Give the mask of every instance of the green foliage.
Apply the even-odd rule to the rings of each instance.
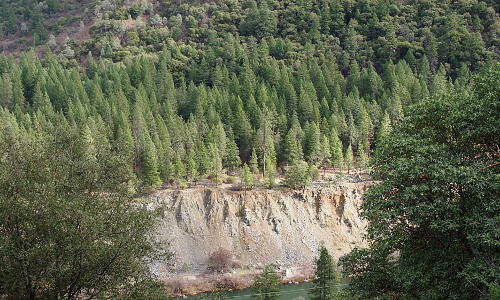
[[[20,113],[16,116],[0,107],[0,226],[2,233],[0,240],[1,273],[0,278],[0,296],[15,299],[77,299],[92,294],[102,299],[128,298],[143,299],[152,294],[166,296],[162,286],[150,279],[146,257],[156,257],[155,251],[162,251],[152,244],[148,237],[154,227],[155,215],[138,204],[130,192],[130,174],[122,171],[127,162],[116,149],[109,146],[101,121],[90,120],[82,131],[71,124],[60,114],[39,113],[32,115]]]
[[[492,300],[496,300],[500,299],[500,288],[498,283],[496,281],[495,283],[491,283],[487,284],[489,291],[489,295]]]
[[[24,24],[22,33],[28,43],[33,36],[35,44],[45,43],[49,35],[53,36],[43,60],[37,58],[35,52],[2,58],[1,67],[0,105],[11,110],[33,113],[45,106],[61,112],[80,129],[89,117],[104,122],[109,143],[116,146],[127,139],[129,163],[126,170],[133,170],[134,179],[147,189],[169,181],[188,182],[197,176],[222,175],[222,171],[233,172],[246,163],[255,174],[261,173],[266,186],[271,187],[278,172],[303,160],[317,167],[363,165],[368,162],[370,152],[409,112],[408,108],[431,93],[457,91],[469,92],[471,75],[486,61],[499,59],[498,7],[491,3],[448,3],[404,1],[297,2],[247,1],[220,2],[164,1],[155,6],[146,1],[119,5],[113,1],[77,1],[70,4],[52,0],[19,6],[22,1],[3,1],[0,15],[5,29],[13,23],[17,33],[4,35],[5,39],[18,38],[19,23]],[[56,43],[63,28],[69,35],[65,43]],[[22,46],[11,42],[8,51]],[[129,132],[134,139],[130,145]]]
[[[252,298],[258,300],[276,300],[280,299],[281,295],[281,290],[278,286],[281,284],[281,280],[278,274],[276,273],[271,265],[267,265],[264,269],[261,274],[254,277],[255,284],[252,288],[253,293]]]
[[[259,173],[258,164],[257,154],[256,153],[255,148],[253,148],[252,151],[251,157],[249,162],[249,166],[250,170],[253,174],[257,174]]]
[[[240,176],[242,180],[243,186],[246,188],[255,186],[256,182],[256,180],[255,176],[247,165],[248,164],[244,164],[241,169],[240,174]]]
[[[349,145],[346,150],[345,153],[345,162],[348,169],[349,170],[352,168],[354,160],[352,145]]]
[[[301,160],[297,160],[290,168],[286,173],[286,184],[293,188],[297,188],[304,187],[310,184],[310,179],[311,177],[309,171],[309,166],[306,161]]]
[[[369,190],[364,196],[363,215],[369,222],[368,233],[370,248],[356,250],[340,259],[345,275],[353,276],[349,290],[365,299],[395,298],[404,299],[483,299],[489,288],[493,296],[498,285],[500,273],[497,265],[500,249],[498,227],[500,209],[499,188],[499,157],[497,144],[499,131],[500,112],[497,104],[500,93],[497,82],[500,78],[500,66],[494,63],[475,78],[472,93],[452,93],[434,97],[415,105],[401,125],[394,128],[389,136],[377,147],[372,164],[374,175],[383,181]]]
[[[339,291],[340,274],[337,269],[337,266],[333,258],[329,253],[325,246],[323,244],[319,249],[320,254],[316,262],[316,266],[315,277],[313,280],[313,284],[309,291],[312,300],[323,300],[332,299]]]

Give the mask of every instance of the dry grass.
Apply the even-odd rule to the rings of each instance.
[[[170,289],[171,293],[175,296],[190,295],[222,289],[229,290],[245,289],[251,287],[254,283],[254,278],[259,272],[256,270],[242,269],[238,269],[233,273],[227,273],[207,272],[200,274],[196,274],[188,272],[184,273],[163,273],[164,275],[163,280]],[[307,263],[295,269],[292,276],[288,277],[283,277],[283,283],[296,282],[302,282],[310,280],[314,273],[314,265],[311,263]]]
[[[245,275],[239,276],[228,273],[224,274],[214,273],[207,273],[203,274],[193,275],[187,273],[183,274],[177,274],[163,280],[174,296],[186,295],[190,295],[218,289],[224,289],[231,290],[249,288],[253,283],[253,275]]]

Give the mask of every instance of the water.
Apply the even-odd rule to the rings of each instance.
[[[308,291],[311,286],[312,282],[305,282],[307,283],[291,284],[284,284],[280,286],[281,292],[281,300],[292,300],[299,297],[303,297],[307,300],[309,300]],[[225,299],[230,300],[250,300],[253,293],[252,289],[246,289],[242,290],[238,290],[226,292]],[[345,287],[349,283],[349,279],[342,279],[340,283],[340,288]],[[199,296],[191,296],[187,298],[190,300],[196,300]]]
[[[291,284],[284,284],[280,286],[281,292],[281,300],[290,300],[294,299],[298,297],[303,297],[307,300],[309,300],[308,290],[311,286],[312,282],[305,282],[307,283]],[[226,300],[250,300],[253,293],[252,289],[246,289],[242,290],[232,291],[226,293]]]

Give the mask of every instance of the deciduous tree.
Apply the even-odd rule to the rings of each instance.
[[[364,249],[357,249],[341,259],[344,275],[354,276],[348,289],[364,299],[396,298],[403,299],[486,299],[490,288],[492,295],[500,280],[500,249],[498,224],[500,224],[500,155],[498,148],[500,113],[498,102],[499,96],[500,65],[496,64],[476,78],[471,94],[451,94],[438,96],[421,102],[412,109],[402,124],[396,127],[376,149],[373,163],[374,175],[382,181],[366,192],[362,206],[363,216],[369,221],[368,232],[371,247]]]
[[[154,215],[136,202],[129,191],[129,174],[121,171],[126,161],[108,144],[98,122],[91,122],[82,130],[73,127],[59,114],[48,120],[44,120],[29,130],[19,125],[14,115],[1,108],[0,113],[0,230],[0,297],[12,299],[111,299],[122,298],[140,299],[144,292],[152,294],[153,290],[161,292],[160,285],[153,284],[144,257],[153,257],[153,246],[149,241],[148,236],[154,227]]]

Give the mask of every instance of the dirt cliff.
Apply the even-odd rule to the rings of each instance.
[[[358,216],[362,193],[369,187],[370,182],[347,183],[334,186],[310,187],[303,190],[277,189],[268,190],[232,191],[219,188],[204,188],[181,190],[162,190],[152,196],[152,200],[164,210],[164,216],[160,225],[159,239],[170,240],[175,259],[170,264],[179,269],[183,267],[192,271],[201,271],[206,268],[209,255],[221,246],[232,251],[235,261],[243,268],[253,268],[274,262],[285,268],[299,265],[313,261],[320,243],[324,243],[331,253],[336,259],[356,246],[364,246],[362,237],[367,223]]]

